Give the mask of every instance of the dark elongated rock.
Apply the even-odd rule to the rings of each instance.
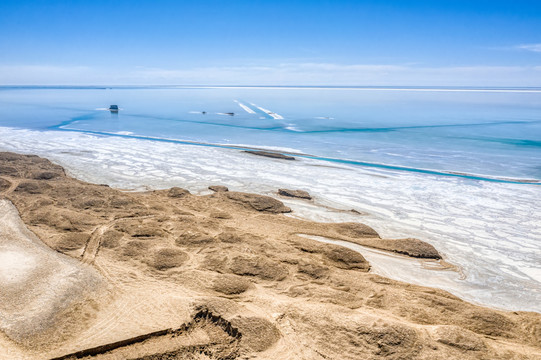
[[[278,191],[279,195],[290,197],[299,198],[304,199],[311,200],[312,198],[308,192],[303,190],[295,190],[283,189],[279,189]]]
[[[207,188],[215,192],[226,192],[230,190],[225,186],[219,185],[212,185]]]
[[[290,156],[279,153],[264,151],[245,150],[244,152],[255,155],[278,159],[289,160],[296,160],[295,157]]]

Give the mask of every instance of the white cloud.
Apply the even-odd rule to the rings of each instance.
[[[517,49],[524,50],[541,53],[541,43],[536,43],[538,44],[524,44],[516,46]]]
[[[158,83],[175,84],[273,85],[369,85],[390,86],[395,85],[426,86],[538,86],[541,81],[541,76],[537,67],[517,66],[475,66],[453,67],[426,67],[395,65],[363,64],[348,65],[324,63],[302,63],[298,64],[281,64],[274,66],[260,67],[218,67],[177,70],[156,69],[156,68],[140,69],[130,75],[135,79],[146,79],[146,83],[151,83],[158,78]]]
[[[410,86],[538,86],[541,82],[540,66],[472,66],[450,67],[425,67],[413,65],[361,64],[305,63],[283,63],[266,66],[240,66],[167,69],[148,67],[139,67],[120,69],[102,69],[83,66],[4,66],[0,65],[0,84],[43,85],[132,85],[159,84],[168,85],[181,84],[220,85],[364,85],[387,86],[399,85]]]
[[[93,71],[92,69],[86,66],[61,66],[39,65],[0,65],[0,84],[5,85],[22,85],[45,84],[56,84],[54,79],[58,79],[59,83],[58,84],[71,78],[75,79],[80,78]]]

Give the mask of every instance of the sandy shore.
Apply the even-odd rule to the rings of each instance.
[[[231,190],[275,196],[278,188],[307,189],[313,197],[312,202],[281,199],[294,210],[290,216],[321,222],[338,222],[359,221],[372,227],[383,237],[394,238],[406,237],[419,238],[432,244],[451,262],[461,268],[464,278],[457,277],[451,282],[440,282],[441,288],[463,299],[482,305],[510,311],[516,310],[541,312],[541,253],[538,246],[541,235],[541,209],[538,205],[539,186],[524,184],[520,185],[473,181],[386,171],[344,165],[338,166],[319,161],[299,158],[294,162],[256,156],[241,151],[81,134],[70,132],[19,130],[0,127],[0,150],[39,155],[63,166],[70,175],[84,181],[134,191],[165,189],[175,186],[183,187],[198,195],[208,194],[208,186],[214,184],[227,185]],[[406,282],[413,282],[418,278],[411,276]],[[355,209],[357,213],[345,211]]]
[[[334,244],[325,244],[311,237],[340,241],[375,250],[378,256],[401,254],[404,259],[428,258],[436,264],[440,256],[432,245],[413,239],[382,239],[373,229],[358,222],[342,223],[321,223],[286,216],[292,209],[272,197],[228,191],[220,188],[208,195],[196,196],[180,188],[158,191],[127,193],[105,186],[86,183],[66,176],[62,168],[36,156],[0,153],[1,241],[0,246],[0,297],[0,359],[38,359],[59,357],[85,350],[99,359],[216,359],[239,358],[272,359],[369,359],[373,358],[450,359],[506,358],[534,359],[541,356],[541,314],[529,312],[503,312],[470,304],[442,290],[399,282],[371,272],[371,263],[358,251]],[[54,291],[45,290],[46,277],[36,277],[45,268],[58,284]],[[66,303],[58,289],[64,289],[71,294],[86,294]],[[16,302],[21,306],[17,318],[10,317],[15,308],[3,305]],[[22,331],[34,321],[40,324],[32,331]],[[74,276],[65,276],[59,269],[73,272]],[[37,300],[28,294],[44,295]],[[22,223],[10,202],[18,209]]]

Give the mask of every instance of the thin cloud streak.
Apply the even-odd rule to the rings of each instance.
[[[149,84],[178,85],[186,84],[211,85],[330,85],[421,86],[538,86],[541,82],[541,66],[467,66],[445,67],[425,67],[406,65],[366,64],[298,63],[284,63],[271,66],[248,66],[206,67],[179,69],[167,69],[151,67],[139,67],[123,69],[102,69],[85,66],[26,66],[22,65],[0,66],[0,85],[145,85]]]
[[[530,51],[532,52],[541,53],[541,43],[536,43],[538,44],[524,44],[516,46],[517,49]]]

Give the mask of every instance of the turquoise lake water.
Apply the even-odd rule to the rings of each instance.
[[[527,89],[477,91],[453,89],[329,88],[212,88],[208,87],[72,88],[1,87],[0,92],[0,126],[42,130],[75,131],[110,136],[152,138],[156,141],[190,141],[203,143],[266,148],[279,148],[286,152],[302,153],[332,161],[342,161],[365,166],[390,166],[407,171],[452,172],[478,175],[482,178],[541,179],[541,90]],[[105,110],[112,104],[118,104],[121,109],[117,115]]]

